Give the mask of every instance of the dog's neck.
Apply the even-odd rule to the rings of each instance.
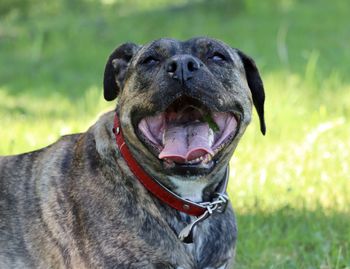
[[[174,185],[176,189],[174,191],[180,196],[184,199],[191,200],[189,201],[196,202],[202,202],[203,200],[203,192],[206,187],[207,187],[208,183],[200,180],[189,177],[171,176],[169,176],[170,182]]]

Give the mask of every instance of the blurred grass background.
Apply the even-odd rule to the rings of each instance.
[[[319,269],[350,269],[350,81],[349,77],[350,51],[350,2],[346,0],[265,0],[199,0],[195,1],[143,0],[39,0],[0,0],[0,154],[14,154],[43,147],[53,142],[61,135],[86,130],[101,112],[114,108],[115,104],[105,102],[102,97],[102,78],[105,61],[113,48],[126,41],[144,43],[156,38],[167,37],[182,39],[203,35],[220,39],[244,51],[255,59],[260,69],[265,85],[266,97],[267,137],[260,136],[256,114],[231,161],[231,179],[229,190],[238,218],[239,232],[236,269],[274,268]]]

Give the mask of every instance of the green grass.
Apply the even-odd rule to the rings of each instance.
[[[103,6],[86,4],[80,9],[73,6],[67,7],[64,1],[34,3],[24,17],[15,11],[0,18],[0,154],[14,154],[39,148],[55,141],[60,135],[87,130],[101,112],[113,108],[115,104],[103,102],[102,93],[102,79],[104,64],[108,55],[116,45],[126,41],[142,43],[164,36],[185,39],[193,36],[206,35],[221,39],[253,56],[260,68],[265,85],[267,98],[266,103],[267,136],[260,135],[256,113],[231,162],[231,180],[229,192],[237,214],[239,233],[236,264],[237,269],[273,268],[284,269],[350,269],[350,89],[349,70],[350,54],[349,1],[302,0],[234,1],[184,1],[172,7],[167,0],[147,1],[133,0],[131,5],[126,1],[118,0],[116,5]]]

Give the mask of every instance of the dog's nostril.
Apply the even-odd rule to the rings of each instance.
[[[193,59],[189,59],[187,63],[187,69],[189,72],[193,72],[199,69],[200,68],[200,64],[196,61]]]
[[[188,70],[190,71],[194,71],[198,68],[195,68],[195,64],[191,61],[189,61],[187,65]]]
[[[168,64],[167,68],[167,72],[172,73],[174,73],[177,69],[177,65],[176,61],[172,61],[172,62]]]

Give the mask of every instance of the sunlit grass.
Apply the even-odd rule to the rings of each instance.
[[[267,108],[267,137],[260,136],[257,116],[247,131],[231,160],[231,181],[229,192],[234,206],[238,213],[239,235],[237,261],[237,268],[289,268],[350,269],[350,263],[350,179],[350,141],[349,137],[350,131],[349,113],[350,91],[349,85],[326,77],[320,90],[308,80],[296,75],[282,75],[270,74],[265,77],[265,84],[268,91]]]
[[[265,79],[265,84],[269,94],[267,101],[267,134],[265,138],[259,135],[258,127],[255,121],[253,126],[249,127],[238,148],[231,162],[233,182],[231,192],[238,198],[235,205],[243,210],[248,208],[244,198],[247,194],[255,207],[258,200],[258,209],[273,210],[292,202],[294,207],[313,209],[320,207],[347,212],[350,208],[350,180],[350,164],[349,160],[350,152],[350,139],[348,139],[350,129],[350,125],[348,117],[350,105],[350,90],[349,85],[342,85],[340,89],[332,89],[332,95],[329,99],[330,89],[316,92],[309,84],[292,76],[281,77],[272,74]],[[283,90],[279,87],[283,85]]]
[[[71,100],[66,97],[55,94],[42,98],[34,97],[29,94],[25,94],[18,96],[12,96],[7,93],[6,89],[0,88],[0,114],[1,122],[0,135],[1,139],[0,148],[0,154],[14,154],[34,150],[48,145],[56,141],[58,137],[67,134],[85,131],[98,117],[102,112],[113,109],[113,105],[104,102],[100,89],[93,87],[86,91],[82,97],[78,100]]]

